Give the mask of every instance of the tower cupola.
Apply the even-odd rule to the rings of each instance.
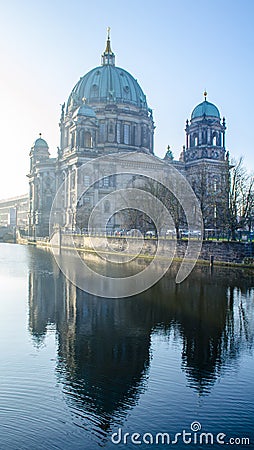
[[[225,119],[221,122],[219,109],[212,103],[207,101],[207,93],[205,90],[204,95],[204,101],[195,107],[192,112],[190,121],[186,120],[186,147],[185,158],[186,162],[193,160],[204,159],[224,160],[225,156],[225,129],[226,131]]]

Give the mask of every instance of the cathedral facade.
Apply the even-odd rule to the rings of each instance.
[[[117,153],[140,152],[149,155],[154,155],[154,124],[152,112],[147,103],[146,97],[136,79],[125,70],[115,65],[115,56],[111,48],[110,37],[108,33],[106,48],[102,56],[101,65],[90,71],[80,79],[73,89],[66,104],[63,104],[60,121],[60,145],[56,158],[51,158],[47,142],[40,136],[35,142],[30,152],[28,228],[31,236],[47,236],[49,232],[49,218],[53,200],[58,189],[63,182],[66,186],[63,201],[64,226],[68,229],[73,229],[75,205],[89,208],[95,200],[89,195],[80,200],[77,191],[77,185],[89,185],[89,177],[80,181],[78,168],[90,160],[104,155]],[[221,120],[219,111],[215,105],[207,101],[205,92],[205,100],[193,110],[190,120],[186,122],[186,144],[183,148],[179,161],[174,160],[170,151],[166,153],[164,160],[165,164],[172,164],[187,178],[200,201],[205,227],[212,228],[220,226],[227,208],[229,166],[225,146],[225,119]],[[116,189],[116,181],[114,177],[105,177],[98,188],[99,195]]]

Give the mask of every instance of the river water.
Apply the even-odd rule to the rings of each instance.
[[[124,299],[105,299],[92,296],[78,289],[63,276],[51,255],[44,251],[24,246],[0,243],[0,448],[6,450],[73,450],[155,448],[221,448],[223,442],[233,448],[254,448],[254,360],[253,356],[254,336],[254,274],[240,269],[197,267],[183,284],[176,285],[174,279],[175,267],[154,287],[135,297]]]

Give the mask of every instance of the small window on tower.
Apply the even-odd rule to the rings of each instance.
[[[79,137],[79,145],[82,149],[84,146],[84,130],[80,130]]]
[[[74,189],[75,187],[75,171],[72,171],[71,176],[71,188]]]
[[[90,132],[86,132],[85,135],[85,147],[92,148],[92,137]]]
[[[105,177],[103,180],[104,182],[103,183],[104,187],[109,187],[110,183],[109,177]]]
[[[75,138],[74,133],[71,133],[71,148],[75,147],[74,146],[74,140]]]
[[[90,177],[85,175],[84,178],[84,186],[87,187],[90,185]]]

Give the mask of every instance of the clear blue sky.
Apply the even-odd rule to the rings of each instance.
[[[100,64],[100,57],[105,47],[107,26],[111,26],[111,41],[117,65],[129,71],[139,82],[154,113],[155,125],[155,154],[163,156],[169,143],[177,159],[185,140],[184,125],[195,105],[202,101],[204,88],[208,93],[208,100],[216,104],[227,122],[227,136],[226,143],[232,157],[244,156],[245,165],[250,171],[254,171],[253,120],[254,38],[254,2],[250,0],[200,1],[174,0],[129,0],[125,2],[117,0],[67,0],[12,0],[2,1],[0,7],[0,41],[1,61],[0,82],[1,140],[0,199],[28,192],[26,175],[29,169],[29,151],[40,131],[48,143],[52,157],[56,155],[56,148],[59,143],[59,130],[60,104],[66,101],[74,85],[87,71]]]

